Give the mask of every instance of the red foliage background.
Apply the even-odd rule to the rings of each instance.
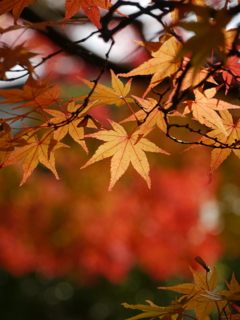
[[[132,182],[128,177],[119,182],[113,192],[107,192],[109,173],[106,165],[100,163],[87,170],[79,171],[71,168],[77,168],[77,158],[75,153],[63,153],[59,156],[63,180],[59,182],[46,172],[37,172],[30,178],[28,183],[20,188],[12,186],[11,180],[19,181],[15,171],[7,171],[10,178],[1,176],[0,185],[4,186],[0,200],[0,266],[17,276],[36,271],[46,277],[57,277],[70,274],[82,281],[91,282],[98,276],[102,276],[115,283],[122,281],[133,267],[140,267],[152,278],[160,280],[179,275],[187,275],[196,255],[202,256],[209,264],[214,263],[222,251],[220,242],[215,230],[210,231],[203,225],[200,215],[201,206],[208,201],[214,200],[216,188],[214,184],[206,185],[206,178],[201,169],[190,167],[183,169],[168,169],[162,170],[155,168],[152,172],[152,189],[148,190],[144,183],[136,176]]]
[[[108,193],[109,170],[107,163],[98,163],[86,170],[80,172],[78,151],[58,151],[58,171],[63,178],[60,182],[44,171],[37,171],[29,179],[28,183],[20,188],[16,185],[20,180],[20,171],[18,167],[5,169],[0,176],[1,189],[0,202],[0,266],[17,277],[35,271],[47,277],[58,277],[69,274],[80,280],[89,283],[100,275],[115,283],[121,282],[134,267],[142,268],[152,278],[162,280],[175,276],[188,274],[188,266],[193,264],[194,257],[200,255],[211,265],[221,255],[222,247],[216,230],[209,230],[203,225],[200,214],[201,207],[210,200],[214,200],[217,186],[213,183],[206,186],[206,172],[202,171],[201,166],[190,166],[179,169],[162,169],[156,168],[151,171],[152,189],[148,190],[138,176],[131,175],[123,177],[112,192]],[[40,52],[45,56],[58,49],[35,31],[28,31],[20,36],[21,42],[28,39],[26,45],[32,48],[32,52]],[[66,64],[62,59],[70,59],[65,53],[45,62],[42,73],[51,72],[52,78],[61,78],[61,65]],[[72,69],[68,69],[69,80],[76,79],[75,74],[86,76],[91,71],[85,62],[71,60]],[[103,109],[104,114],[98,114],[97,120],[106,121],[107,110]],[[17,37],[15,33],[5,41],[10,44]]]

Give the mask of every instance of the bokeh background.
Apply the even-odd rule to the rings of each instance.
[[[151,167],[152,190],[148,189],[145,183],[130,167],[111,192],[107,192],[110,175],[110,159],[106,159],[83,170],[79,169],[89,158],[81,148],[67,136],[64,142],[72,148],[56,151],[56,167],[62,180],[56,181],[53,175],[40,165],[24,185],[19,187],[22,175],[21,164],[0,170],[0,317],[5,320],[78,320],[122,320],[132,316],[132,312],[123,308],[120,303],[142,303],[146,300],[152,300],[155,304],[165,304],[175,297],[159,290],[158,286],[173,285],[182,281],[192,281],[189,267],[198,268],[193,258],[199,255],[211,266],[215,265],[222,276],[229,280],[232,270],[240,279],[240,199],[239,160],[232,154],[209,183],[208,170],[211,151],[202,147],[180,154],[184,147],[166,139],[157,128],[148,137],[172,156],[148,154]],[[78,49],[78,53],[65,53],[48,60],[37,71],[43,77],[51,74],[51,81],[57,81],[61,89],[61,97],[68,98],[86,93],[88,89],[75,76],[93,79],[98,75],[108,46],[96,37]],[[116,43],[110,56],[110,65],[116,73],[137,66],[148,57],[148,53],[134,44],[130,39],[156,41],[160,32],[154,33],[154,26],[146,18],[140,19],[132,26],[116,35]],[[62,29],[55,28],[55,38],[37,31],[16,31],[2,35],[1,40],[12,46],[15,41],[24,42],[33,51],[45,56],[61,47]],[[64,1],[43,1],[25,10],[22,18],[43,19],[40,13],[48,12],[48,20],[62,18]],[[107,117],[120,121],[129,115],[127,107],[101,106],[93,110],[94,117],[107,126]],[[66,26],[64,36],[72,41],[83,38],[93,30],[91,24],[87,22],[78,26]],[[141,96],[146,87],[147,79],[137,78],[133,83],[132,94]],[[1,27],[6,27],[12,23],[11,16],[5,15],[0,18]],[[90,156],[100,143],[91,139],[88,144]],[[110,86],[109,69],[102,77],[101,83]],[[20,80],[9,84],[15,87],[23,85]],[[232,99],[236,105],[236,92],[232,91]],[[5,105],[1,110],[1,117],[4,113]]]

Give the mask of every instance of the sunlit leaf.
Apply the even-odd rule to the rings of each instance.
[[[111,121],[110,122],[114,130],[106,130],[100,131],[96,133],[86,135],[86,137],[93,137],[106,142],[98,148],[95,153],[92,157],[82,168],[84,168],[96,162],[112,156],[111,165],[111,178],[110,183],[109,190],[111,190],[117,181],[124,173],[127,169],[131,162],[135,169],[143,178],[147,183],[149,188],[151,187],[151,183],[149,175],[149,166],[148,161],[144,152],[153,152],[169,154],[163,150],[158,147],[153,143],[143,137],[139,141],[139,135],[138,131],[136,131],[130,135],[127,134],[125,130],[121,125]],[[147,131],[145,135],[148,133]]]

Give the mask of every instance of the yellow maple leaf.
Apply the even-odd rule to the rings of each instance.
[[[228,135],[226,128],[223,123],[221,118],[215,110],[219,111],[229,109],[236,109],[240,108],[239,106],[228,103],[224,101],[212,98],[216,92],[216,88],[206,90],[203,95],[198,89],[194,90],[195,97],[195,101],[186,101],[187,106],[184,113],[189,113],[187,112],[192,111],[194,117],[202,124],[206,124],[213,128],[217,127],[226,135]]]
[[[82,105],[78,104],[76,106],[74,101],[73,101],[68,104],[68,107],[65,113],[57,110],[53,110],[47,109],[49,110],[45,111],[53,116],[53,118],[49,119],[48,123],[53,124],[60,124],[61,122],[65,122],[63,126],[59,126],[54,132],[54,133],[53,137],[58,141],[62,140],[68,132],[74,140],[84,149],[87,154],[88,150],[86,144],[84,140],[84,128],[80,126],[78,126],[81,120],[83,120],[84,116],[89,109],[93,106],[94,102],[88,104],[87,108],[86,108],[81,112],[79,114],[74,120],[70,122],[66,122],[70,117],[80,106]],[[95,127],[92,122],[91,128],[92,127],[97,128]]]
[[[192,145],[188,148],[183,151],[187,151],[202,145],[216,146],[217,147],[221,144],[230,145],[228,146],[235,145],[239,148],[240,138],[240,119],[234,125],[232,116],[228,110],[220,110],[219,112],[221,117],[222,123],[227,133],[227,135],[216,125],[212,123],[205,124],[214,130],[207,133],[207,137],[202,137],[199,141],[199,145]],[[237,157],[240,158],[240,149],[234,149],[225,147],[225,148],[214,148],[211,154],[211,160],[209,173],[211,177],[213,173],[233,151]]]
[[[100,146],[92,157],[82,168],[84,168],[96,162],[112,156],[111,165],[111,178],[109,187],[109,191],[111,190],[119,178],[124,174],[128,167],[131,162],[135,169],[143,178],[146,181],[149,188],[151,187],[151,181],[149,175],[149,164],[146,156],[144,151],[149,152],[154,152],[168,154],[167,152],[161,149],[153,143],[148,140],[142,136],[139,140],[139,133],[140,132],[136,131],[130,135],[128,135],[123,127],[119,124],[115,122],[109,120],[114,130],[106,130],[100,131],[96,133],[86,135],[86,137],[93,137],[106,142]],[[143,135],[145,136],[148,132]]]
[[[141,46],[147,46],[148,49],[151,49],[151,55],[154,57],[145,62],[138,67],[129,72],[125,74],[119,74],[119,76],[124,77],[128,77],[140,75],[146,75],[153,74],[152,78],[148,87],[143,96],[143,97],[153,88],[157,85],[165,78],[173,74],[178,70],[180,66],[180,62],[175,59],[182,45],[172,35],[168,40],[163,43],[161,41],[159,46],[159,50],[154,50],[158,48],[158,44],[155,45],[147,43],[142,43]]]
[[[29,176],[30,176],[40,161],[44,166],[45,166],[52,171],[58,181],[59,177],[55,168],[55,164],[54,151],[61,147],[68,147],[68,146],[54,139],[53,138],[53,132],[48,130],[43,135],[39,141],[35,133],[30,133],[25,139],[25,145],[14,150],[9,156],[5,162],[3,162],[2,167],[5,167],[9,165],[15,164],[19,162],[23,159],[22,166],[23,174],[23,178],[20,184],[20,186],[24,184]]]
[[[110,88],[100,84],[97,84],[94,90],[96,92],[92,94],[91,93],[90,100],[98,100],[95,104],[95,106],[97,106],[105,104],[114,104],[119,107],[120,107],[128,102],[133,102],[133,98],[127,98],[127,96],[130,90],[131,86],[131,79],[124,85],[120,79],[116,76],[112,70],[110,70],[111,72],[112,83],[112,88]],[[81,80],[81,81],[88,85],[91,89],[94,87],[95,83],[91,82],[80,77],[77,78]],[[85,99],[88,95],[84,95],[77,98],[74,99],[76,100],[81,100]]]
[[[223,124],[228,134],[228,136],[223,135],[221,131],[218,128],[214,130],[209,133],[208,134],[209,137],[217,138],[219,142],[225,143],[226,144],[231,145],[240,141],[240,121],[238,120],[236,124],[233,123],[233,119],[231,114],[230,114],[228,110],[223,110],[225,111],[220,111],[220,114],[222,118]],[[220,165],[230,154],[233,151],[238,158],[240,158],[240,150],[235,149],[223,148],[224,149],[219,148],[215,148],[211,153],[210,176]],[[210,144],[214,141],[213,140],[202,137],[202,141]],[[215,143],[216,146],[219,143]]]

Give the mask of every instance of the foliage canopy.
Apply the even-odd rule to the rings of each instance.
[[[240,158],[239,115],[236,95],[240,77],[239,56],[239,26],[229,29],[229,23],[240,11],[239,2],[227,0],[221,1],[190,0],[182,1],[164,1],[154,0],[145,7],[140,2],[124,1],[117,1],[113,4],[108,0],[65,0],[65,17],[61,20],[28,21],[23,14],[40,0],[3,0],[0,4],[0,15],[6,14],[13,17],[11,24],[0,29],[1,35],[13,34],[18,31],[34,30],[44,32],[47,36],[61,25],[63,30],[73,23],[84,23],[89,20],[97,29],[86,37],[76,41],[69,42],[53,52],[41,58],[40,62],[34,64],[34,60],[39,54],[34,52],[23,43],[17,45],[18,39],[11,44],[1,41],[0,54],[0,79],[4,82],[10,82],[28,76],[22,89],[1,89],[0,94],[3,98],[1,111],[0,156],[2,168],[22,161],[23,178],[21,186],[40,162],[54,173],[59,180],[55,165],[55,150],[61,147],[67,147],[62,141],[67,133],[88,153],[88,149],[85,139],[89,137],[104,141],[92,157],[82,168],[108,157],[112,157],[110,190],[125,172],[131,162],[136,171],[140,174],[150,189],[149,164],[144,152],[168,153],[146,138],[147,134],[157,127],[170,139],[189,147],[185,150],[203,146],[211,148],[210,177],[232,151]],[[57,83],[52,83],[50,75],[42,80],[38,73],[38,67],[64,52],[73,52],[75,48],[97,34],[110,45],[97,78],[92,82],[78,76],[79,86],[83,83],[89,87],[88,94],[68,99],[62,97]],[[149,52],[149,56],[140,65],[125,72],[117,72],[111,70],[111,88],[101,84],[101,76],[110,69],[109,56],[114,45],[117,33],[134,24],[137,18],[145,15],[150,16],[157,24],[156,31],[159,41],[134,41],[138,46],[143,47]],[[107,103],[111,108],[128,106],[129,116],[120,123],[113,117],[110,121],[112,129],[105,128],[91,113],[95,108]],[[138,76],[145,76],[149,81],[142,96],[137,96],[131,93],[131,84]],[[137,10],[128,16],[120,12],[128,5]],[[19,76],[10,76],[16,68],[24,73]],[[135,123],[128,132],[124,128],[126,122]],[[73,18],[81,8],[86,16]],[[88,127],[96,132],[84,134]],[[119,78],[130,78],[126,84]],[[16,121],[21,122],[21,127],[15,127]],[[188,133],[182,135],[181,129],[185,129]],[[192,36],[186,37],[188,31],[192,32]],[[102,9],[106,11],[101,18]],[[25,120],[32,120],[31,124]]]

